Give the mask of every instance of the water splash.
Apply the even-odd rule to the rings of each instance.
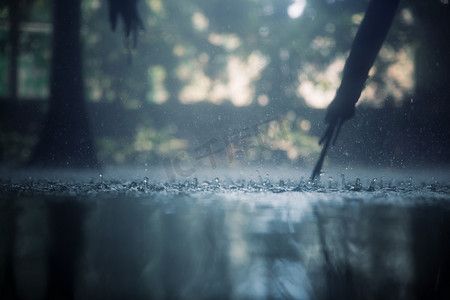
[[[362,190],[362,186],[360,178],[356,178],[355,184],[352,188],[353,191],[360,191]]]
[[[197,177],[194,177],[193,180],[193,187],[196,188],[198,187],[198,181]]]
[[[368,189],[366,190],[369,191],[375,191],[375,184],[377,180],[377,178],[373,178]]]
[[[374,177],[364,185],[360,178],[356,178],[353,184],[348,184],[345,175],[341,174],[341,185],[330,175],[325,183],[318,180],[306,181],[302,177],[299,182],[291,179],[279,179],[275,181],[267,176],[262,181],[249,178],[227,179],[221,179],[215,177],[211,180],[206,179],[200,183],[198,177],[180,182],[160,182],[146,176],[142,179],[132,180],[106,179],[102,174],[100,182],[94,178],[87,180],[72,181],[39,179],[31,177],[18,181],[8,179],[0,180],[0,194],[5,195],[97,195],[106,194],[147,195],[151,193],[200,193],[204,192],[225,193],[235,192],[254,193],[287,193],[291,192],[302,193],[334,193],[338,194],[361,193],[369,192],[378,194],[389,193],[429,193],[450,194],[450,183],[441,182],[437,180],[427,181],[417,184],[412,182],[412,177],[407,177],[405,181],[381,177],[381,181]],[[398,179],[405,179],[404,176]]]
[[[341,174],[341,185],[342,189],[345,189],[346,188],[345,175],[343,174]]]

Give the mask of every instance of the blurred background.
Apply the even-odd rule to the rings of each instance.
[[[369,1],[351,0],[183,0],[143,0],[136,2],[143,29],[136,35],[125,36],[121,20],[113,33],[108,17],[108,2],[104,0],[74,1],[81,9],[80,33],[82,74],[80,100],[86,103],[88,117],[81,121],[89,125],[87,138],[92,140],[94,154],[100,166],[136,166],[145,170],[155,165],[164,166],[168,175],[190,176],[198,168],[268,165],[308,168],[315,162],[320,151],[317,141],[324,129],[324,110],[333,99],[353,39]],[[450,133],[449,126],[450,96],[450,9],[448,0],[402,1],[387,39],[376,61],[359,102],[355,118],[344,125],[337,145],[331,150],[327,164],[338,164],[344,168],[359,166],[402,168],[440,166],[450,162]],[[55,23],[54,14],[70,14],[71,6],[56,10],[50,0],[2,0],[0,9],[0,165],[17,168],[30,161],[42,135],[43,124],[50,107],[52,64],[70,61],[71,57],[56,61],[52,43]]]

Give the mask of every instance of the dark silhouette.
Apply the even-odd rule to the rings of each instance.
[[[9,36],[11,43],[10,68],[9,66],[9,78],[10,82],[9,84],[10,88],[9,91],[10,97],[13,101],[17,99],[18,85],[18,76],[17,72],[18,66],[19,40],[19,26],[20,16],[19,1],[10,1],[9,6],[10,14],[9,18],[11,26]]]
[[[350,54],[345,64],[341,84],[337,91],[334,99],[328,108],[325,119],[328,127],[318,144],[324,144],[321,154],[311,176],[311,181],[319,174],[327,151],[331,142],[335,143],[341,127],[344,122],[352,118],[355,112],[355,105],[360,96],[369,72],[382,45],[386,37],[398,6],[399,0],[372,0],[369,5],[364,18],[360,26],[353,42]]]
[[[132,33],[134,46],[136,47],[137,43],[137,34],[139,29],[143,29],[143,25],[137,11],[137,0],[109,0],[109,19],[113,32],[115,29],[117,24],[117,20],[122,17],[124,24],[124,30],[127,37]]]
[[[19,299],[18,292],[15,283],[15,278],[16,274],[14,268],[14,256],[16,247],[17,229],[17,216],[20,212],[16,204],[18,199],[15,197],[11,197],[10,199],[6,199],[0,203],[0,231],[4,238],[3,237],[4,244],[1,245],[4,255],[3,273],[4,272],[3,282],[0,282],[0,299]]]
[[[31,157],[30,165],[38,167],[77,168],[96,168],[101,167],[97,159],[89,123],[89,117],[84,99],[80,33],[80,0],[72,0],[68,1],[53,1],[53,23],[54,27],[53,44],[53,53],[51,69],[49,109],[44,123],[39,141]],[[124,22],[124,28],[127,36],[132,32],[134,36],[134,44],[137,40],[137,30],[142,27],[142,23],[138,15],[136,6],[137,0],[132,1],[118,0],[110,0],[110,11],[109,17],[113,30],[120,15]]]
[[[450,299],[450,257],[448,254],[450,250],[450,241],[448,237],[450,226],[450,212],[446,209],[437,206],[421,205],[412,210],[411,217],[411,229],[412,235],[411,250],[415,272],[413,283],[413,292],[417,299]]]
[[[99,167],[89,125],[89,119],[84,100],[81,53],[80,30],[80,0],[71,0],[69,1],[53,1],[53,54],[51,66],[49,108],[43,126],[40,139],[32,155],[30,165],[40,167],[47,167],[94,168]]]
[[[74,299],[76,286],[77,274],[77,270],[84,245],[84,229],[83,224],[85,219],[86,209],[82,202],[71,198],[67,198],[59,201],[49,201],[48,206],[49,215],[50,245],[48,263],[48,273],[47,294],[46,299]]]

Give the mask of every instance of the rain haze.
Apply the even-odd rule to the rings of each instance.
[[[0,3],[0,299],[450,299],[450,3],[446,0],[221,0],[7,0]]]

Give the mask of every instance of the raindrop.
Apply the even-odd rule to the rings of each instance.
[[[377,179],[378,178],[373,178],[368,189],[368,191],[374,191],[375,189],[375,183]]]
[[[214,182],[217,184],[219,184],[219,180],[220,181],[218,177],[215,177]]]
[[[195,177],[194,176],[193,182],[193,186],[196,187],[198,186],[198,179]]]
[[[245,180],[243,179],[238,179],[236,183],[239,188],[244,188],[245,186]]]
[[[362,186],[360,178],[357,178],[355,184],[354,189],[355,191],[359,191],[361,190]]]
[[[342,188],[345,188],[346,184],[345,179],[345,175],[343,174],[341,174],[341,182]]]
[[[412,177],[410,176],[408,177],[407,178],[407,185],[408,187],[412,187],[413,186],[412,183]]]
[[[333,180],[331,176],[328,178],[328,188],[331,189],[332,187],[332,182]]]

